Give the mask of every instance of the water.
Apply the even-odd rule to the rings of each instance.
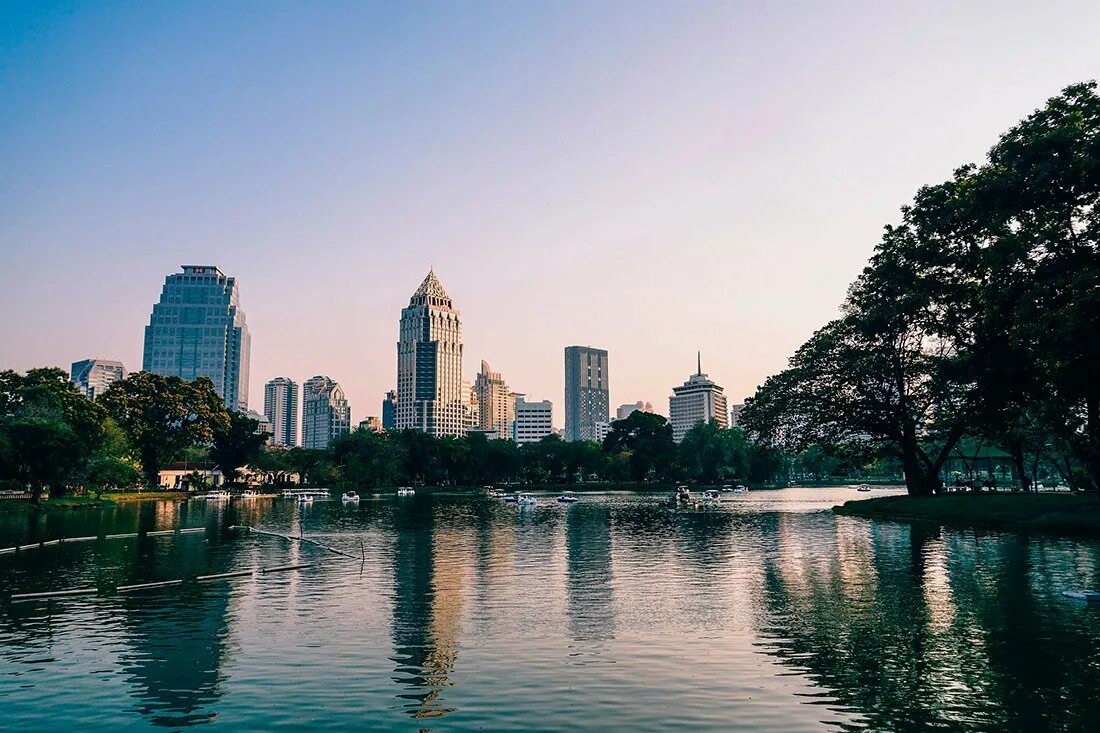
[[[305,508],[288,501],[128,505],[114,510],[0,516],[0,546],[63,536],[201,526],[207,533],[62,545],[0,559],[0,726],[23,730],[390,730],[869,730],[1054,731],[1092,730],[1100,714],[1100,609],[1062,598],[1063,589],[1100,586],[1100,542],[922,527],[835,517],[827,508],[857,494],[852,490],[790,489],[727,497],[719,510],[674,513],[657,496],[636,494],[583,495],[581,503],[521,509],[479,498],[441,495],[367,500],[356,508],[324,501]],[[321,562],[302,571],[124,595],[7,603],[10,593],[171,579],[293,562]],[[228,530],[233,523],[307,535],[365,558],[350,561],[316,547]]]

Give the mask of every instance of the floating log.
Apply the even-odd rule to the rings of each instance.
[[[38,547],[42,546],[38,543],[33,544],[17,546],[17,551],[23,551],[40,548]]]
[[[138,537],[138,532],[132,533],[127,533],[108,535],[105,536],[105,540],[106,539],[129,538]]]
[[[171,580],[165,581],[148,583],[123,586],[119,586],[115,591],[122,593],[140,590],[174,586],[182,585],[183,580]]]
[[[189,533],[205,532],[207,530],[203,527],[198,527],[194,528],[179,529],[178,531],[180,534]]]
[[[0,554],[4,554],[13,553],[17,551],[19,547],[12,547],[10,548],[0,548]]]
[[[48,546],[60,544],[62,540],[60,539],[54,539],[56,540],[44,541],[41,544],[41,546]]]
[[[312,563],[303,563],[301,564],[293,564],[281,566],[277,566],[268,568],[261,568],[260,573],[268,573],[302,569],[311,567]]]
[[[208,581],[231,578],[249,576],[253,575],[253,570],[248,570],[246,571],[238,571],[214,574],[197,576],[195,581]]]
[[[64,538],[66,543],[74,542],[89,541],[94,541],[100,538],[93,536],[85,536],[87,537],[68,538]]]
[[[97,589],[93,587],[76,589],[57,591],[15,594],[10,597],[13,602],[17,601],[69,596],[86,595],[96,594]]]
[[[177,530],[171,529],[173,530],[168,530],[150,531],[146,532],[146,536],[158,536],[175,534]]]
[[[354,559],[359,559],[354,555],[321,543],[316,540],[302,536],[296,537],[269,531],[243,525],[235,525],[230,528],[242,529],[246,529],[251,532],[263,535],[278,537],[290,541],[295,541],[309,543],[334,553],[340,555]]]

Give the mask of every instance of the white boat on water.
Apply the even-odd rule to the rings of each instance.
[[[517,495],[504,495],[500,497],[507,503],[517,503]]]
[[[517,505],[522,506],[533,506],[537,503],[535,499],[531,495],[527,494],[519,494],[516,498]]]
[[[738,494],[742,494],[747,493],[748,489],[745,485],[738,485],[733,488],[733,493]]]
[[[303,504],[312,504],[314,500],[314,496],[311,494],[298,494],[297,499],[298,503]]]
[[[230,497],[230,493],[225,490],[218,490],[207,493],[204,498],[207,500],[218,501],[228,500]]]
[[[414,488],[409,487],[399,487],[397,491],[397,496],[403,497],[406,496],[411,496],[415,494]]]
[[[668,498],[671,502],[680,503],[686,503],[691,501],[691,493],[689,489],[686,485],[680,485],[668,493]]]
[[[562,495],[557,497],[557,501],[560,503],[574,503],[580,501],[577,497],[570,495]]]
[[[358,503],[360,499],[359,495],[355,491],[350,491],[342,494],[341,501],[345,503]]]
[[[254,499],[261,495],[257,491],[249,489],[244,491],[241,496],[242,499]]]
[[[715,503],[719,501],[719,490],[710,489],[704,491],[702,495],[702,501],[705,503]]]
[[[1063,595],[1070,598],[1092,602],[1100,602],[1100,591],[1076,590],[1071,591],[1063,591]]]
[[[872,489],[871,485],[863,484],[857,487],[857,491],[862,492],[870,492]]]

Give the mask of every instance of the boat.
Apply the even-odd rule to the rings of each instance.
[[[230,497],[230,492],[223,490],[218,490],[207,493],[204,498],[208,500],[221,501],[228,500]]]
[[[577,497],[570,495],[562,495],[557,497],[557,501],[560,503],[574,503],[579,501]]]
[[[733,487],[730,485],[724,485],[719,489],[720,493],[730,493],[734,491]]]
[[[415,494],[414,488],[409,487],[399,487],[397,491],[397,496],[411,496]]]
[[[306,493],[308,494],[299,494],[297,497],[297,501],[301,504],[312,504],[314,500],[314,495]]]
[[[260,496],[260,493],[254,490],[250,489],[244,491],[241,495],[241,499],[254,499]]]
[[[872,489],[871,485],[863,484],[857,487],[857,491],[862,492],[870,492]]]
[[[743,485],[738,485],[733,488],[733,493],[738,494],[743,494],[748,492],[748,488]]]
[[[342,494],[341,501],[345,503],[358,503],[360,499],[359,495],[354,491],[350,491]]]
[[[709,489],[703,492],[702,497],[703,502],[708,503],[713,503],[719,501],[719,490]]]
[[[1100,602],[1100,591],[1072,590],[1074,591],[1063,591],[1063,595],[1066,597],[1091,602]]]
[[[501,498],[508,503],[516,503],[518,499],[516,495],[503,495]]]
[[[517,505],[522,506],[532,506],[537,503],[535,499],[531,495],[527,494],[517,494],[516,501]]]

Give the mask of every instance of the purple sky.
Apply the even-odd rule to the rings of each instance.
[[[253,339],[250,405],[262,409],[262,383],[274,376],[330,375],[344,386],[356,420],[379,411],[380,395],[394,384],[398,313],[432,265],[462,312],[468,376],[486,359],[518,391],[555,402],[555,423],[562,424],[562,348],[575,342],[609,349],[612,406],[641,399],[666,412],[669,390],[693,372],[698,348],[705,369],[738,403],[835,311],[886,225],[922,184],[941,181],[959,164],[979,160],[1000,133],[1070,83],[1100,76],[1100,3],[589,3],[389,4],[341,3],[10,3],[0,9],[0,368],[23,369],[101,355],[140,369],[143,330],[166,275],[183,263],[212,263],[238,278]]]

